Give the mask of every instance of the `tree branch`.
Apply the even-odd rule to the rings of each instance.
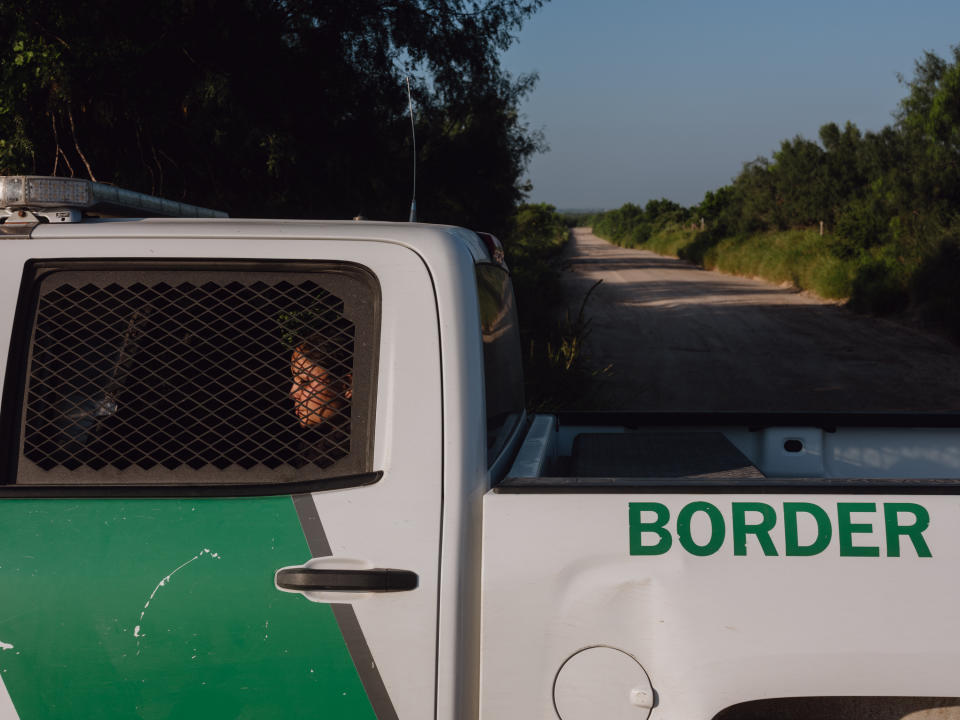
[[[97,182],[96,178],[93,173],[90,165],[82,151],[79,145],[72,113],[72,109],[68,108],[68,117],[70,121],[71,131],[76,149],[86,168],[89,176],[92,181]]]
[[[52,174],[57,175],[59,159],[62,156],[68,168],[71,178],[75,175],[74,170],[70,162],[68,157],[60,145],[56,121],[56,116],[52,113],[50,113],[51,122],[52,126],[55,143],[55,160]]]

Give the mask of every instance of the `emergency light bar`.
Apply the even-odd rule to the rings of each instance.
[[[0,208],[11,211],[24,210],[64,209],[97,211],[108,215],[132,217],[160,216],[198,218],[228,217],[227,213],[127,190],[114,186],[77,178],[34,176],[0,176]]]

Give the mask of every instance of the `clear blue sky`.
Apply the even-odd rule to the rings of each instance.
[[[863,130],[877,130],[892,122],[891,114],[906,92],[895,75],[913,76],[914,61],[927,49],[946,57],[952,45],[960,44],[960,0],[869,1],[809,0],[802,2],[718,0],[552,0],[526,23],[513,47],[503,57],[503,67],[514,75],[536,71],[541,79],[521,108],[530,125],[543,131],[551,150],[532,159],[528,173],[534,187],[529,199],[566,208],[611,208],[664,196],[687,206],[700,202],[705,192],[730,182],[745,162],[778,149],[781,140],[799,135],[816,140],[821,124],[852,121]]]

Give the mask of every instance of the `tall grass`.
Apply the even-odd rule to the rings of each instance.
[[[739,238],[725,238],[704,253],[703,266],[733,274],[760,277],[776,283],[788,283],[797,288],[810,291],[826,299],[846,300],[850,297],[857,272],[859,258],[843,259],[836,256],[825,245],[817,230],[799,229],[771,232]]]
[[[926,303],[933,309],[937,298],[936,313],[960,327],[960,312],[952,312],[953,303],[944,303],[941,296],[955,288],[960,272],[960,242],[945,242],[938,256],[941,261],[912,252],[898,252],[894,246],[885,245],[850,253],[843,242],[831,235],[821,236],[817,228],[796,229],[723,237],[710,230],[699,231],[680,224],[670,223],[657,230],[639,245],[632,241],[629,232],[623,232],[612,242],[628,247],[639,246],[661,254],[683,258],[707,268],[733,274],[756,277],[806,290],[826,299],[847,301],[853,309],[878,314],[897,312],[906,308],[913,297],[923,299],[925,293],[933,298]],[[930,287],[938,287],[938,293],[930,293]]]
[[[677,257],[680,250],[690,244],[696,235],[696,231],[687,226],[671,223],[652,235],[643,245],[644,248],[662,255]]]
[[[569,304],[560,281],[561,254],[569,236],[569,230],[561,217],[551,205],[521,205],[515,218],[513,228],[504,245],[513,280],[520,321],[520,331],[524,352],[527,405],[531,411],[554,411],[570,407],[589,391],[593,371],[584,351],[584,343],[589,333],[589,320],[586,314],[587,302],[593,289],[582,299],[573,299],[579,302],[579,311],[574,314],[562,310]]]
[[[592,393],[594,379],[606,371],[595,367],[585,352],[585,343],[590,333],[591,320],[587,313],[588,304],[593,291],[603,282],[599,279],[579,301],[579,309],[573,314],[568,306],[562,316],[551,325],[527,337],[525,365],[527,398],[527,405],[533,412],[553,412],[577,406]]]

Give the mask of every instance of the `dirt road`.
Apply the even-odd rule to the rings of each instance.
[[[796,291],[760,281],[699,269],[682,261],[614,246],[578,227],[568,249],[569,270],[563,276],[571,299],[581,298],[596,279],[605,281],[589,300],[588,312],[593,324],[587,347],[597,366],[611,365],[609,374],[599,380],[596,396],[582,405],[582,409],[678,411],[960,411],[960,349],[948,340],[887,320],[864,317]]]

